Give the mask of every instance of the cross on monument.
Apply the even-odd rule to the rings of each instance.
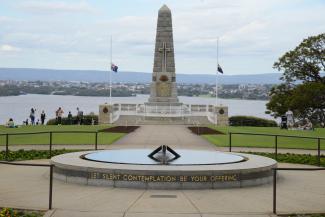
[[[167,52],[170,52],[171,50],[171,48],[167,48],[166,43],[167,42],[163,42],[163,47],[161,48],[159,48],[159,52],[163,52],[162,61],[162,72],[166,72],[167,66]]]

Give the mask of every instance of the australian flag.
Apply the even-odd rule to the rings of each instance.
[[[111,66],[111,70],[115,72],[116,74],[118,70],[118,66],[112,63]]]
[[[223,71],[220,65],[218,63],[217,71],[221,73],[222,75],[223,73]]]

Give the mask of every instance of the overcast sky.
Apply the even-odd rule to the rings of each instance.
[[[110,52],[109,39],[113,34],[113,62],[118,65],[121,71],[129,71],[152,72],[153,55],[157,17],[157,12],[164,3],[172,10],[173,21],[176,73],[194,73],[211,74],[216,72],[216,48],[217,37],[220,37],[219,50],[219,62],[226,74],[251,74],[276,72],[272,67],[275,60],[287,51],[292,49],[307,37],[325,32],[325,0],[215,0],[110,0],[93,0],[89,1],[69,0],[38,1],[0,0],[0,67],[17,67],[63,69],[91,69],[106,70],[109,65]]]

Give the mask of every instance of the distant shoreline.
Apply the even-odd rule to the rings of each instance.
[[[72,95],[68,95],[50,94],[39,94],[29,93],[27,94],[14,95],[4,96],[0,96],[0,100],[1,98],[10,97],[15,97],[32,95],[35,96],[35,95],[46,96],[56,96],[79,97],[95,97],[93,98],[100,97],[110,97],[106,95],[100,96],[95,96],[89,95],[91,96]],[[230,100],[234,100],[253,101],[263,101],[268,102],[268,100],[256,99],[251,99],[233,98],[224,98],[218,97],[218,99]],[[150,96],[146,94],[136,94],[138,95],[126,96],[112,96],[112,98],[131,98],[136,98],[139,96]],[[215,99],[215,97],[204,96],[200,95],[202,96],[178,96],[181,97],[198,98]]]

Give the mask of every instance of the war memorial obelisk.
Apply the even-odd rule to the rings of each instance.
[[[220,125],[228,125],[228,107],[221,105],[212,105],[195,103],[187,104],[179,101],[177,94],[177,89],[175,68],[174,49],[173,37],[172,18],[171,10],[164,4],[159,10],[158,14],[153,66],[152,79],[150,89],[150,96],[147,102],[134,104],[130,103],[108,104],[106,103],[99,106],[99,115],[98,122],[101,124],[115,123],[113,124],[167,124],[204,123],[208,124],[213,123]]]
[[[152,80],[150,92],[149,104],[153,105],[154,104],[160,105],[162,106],[167,104],[172,105],[178,104],[176,81],[175,67],[174,52],[173,35],[172,22],[172,17],[170,9],[164,4],[160,9],[158,13],[158,18],[157,25],[155,46],[154,57],[154,62],[153,67]]]

